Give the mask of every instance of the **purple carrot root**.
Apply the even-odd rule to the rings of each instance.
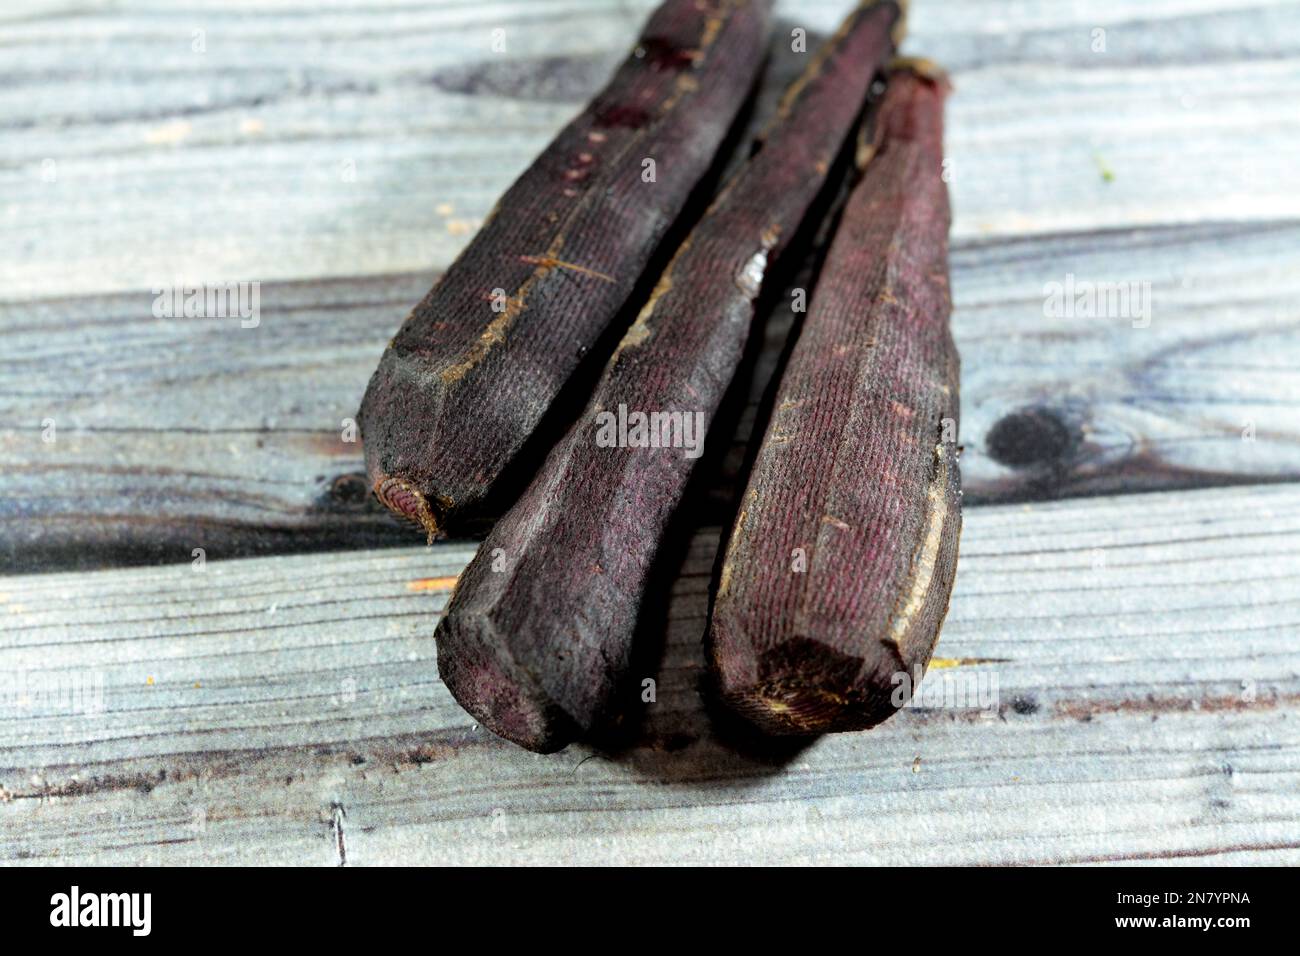
[[[619,709],[615,696],[626,677],[650,571],[671,517],[683,496],[708,427],[741,360],[759,296],[828,186],[829,176],[845,153],[874,77],[890,57],[901,14],[896,3],[863,4],[815,57],[788,95],[756,154],[733,177],[680,248],[605,369],[587,409],[552,452],[532,484],[494,529],[463,574],[437,633],[439,673],[457,700],[488,729],[533,751],[551,751],[609,722]]]
[[[727,544],[711,616],[708,652],[720,697],[729,707],[768,734],[801,735],[867,728],[887,718],[906,702],[931,658],[953,586],[961,521],[957,440],[959,358],[949,330],[947,239],[950,215],[942,168],[943,80],[915,65],[892,72],[876,117],[873,155],[842,216],[810,308],[778,389],[775,406]]]
[[[607,86],[512,185],[475,238],[410,315],[384,353],[366,391],[359,414],[370,485],[387,507],[433,534],[484,502],[581,363],[627,303],[659,245],[709,172],[759,73],[770,36],[769,0],[668,0],[653,13],[632,53]]]

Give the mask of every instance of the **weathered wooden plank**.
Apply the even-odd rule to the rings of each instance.
[[[391,279],[267,286],[262,292],[262,322],[255,328],[242,328],[239,319],[154,319],[149,294],[58,300],[4,310],[1,334],[7,344],[0,365],[3,539],[0,561],[10,571],[44,566],[187,560],[194,548],[205,548],[212,557],[317,547],[355,547],[407,539],[394,519],[373,501],[363,477],[361,449],[353,423],[362,391],[386,340],[429,283],[428,277],[415,275]]]
[[[360,450],[342,436],[383,344],[505,186],[606,75],[652,5],[518,0],[485,4],[321,4],[284,0],[251,10],[221,6],[5,7],[5,83],[0,85],[0,337],[0,566],[8,571],[186,559],[197,546],[217,557],[399,542],[404,532],[372,506],[359,482]],[[953,66],[958,88],[947,115],[954,205],[954,325],[964,360],[964,469],[970,502],[1297,477],[1294,250],[1300,213],[1290,180],[1300,144],[1293,104],[1300,89],[1300,22],[1293,4],[1218,0],[1126,0],[1098,8],[1054,3],[935,0],[914,5],[910,45]],[[152,286],[181,278],[262,281],[262,325],[244,330],[233,320],[154,318]],[[1070,319],[1043,315],[1045,286],[1073,275],[1083,282],[1151,282],[1151,327],[1134,330],[1128,318]],[[807,25],[810,50],[843,13],[846,1],[782,5],[785,27]],[[751,407],[767,382],[792,315],[773,320],[751,393]],[[753,408],[743,418],[712,504],[724,501],[752,430]],[[781,46],[766,92],[778,91],[803,58]],[[490,52],[491,29],[507,30],[506,53]],[[1106,51],[1093,51],[1093,29],[1106,30]],[[56,442],[41,441],[45,420],[55,422]]]
[[[963,482],[975,500],[1181,487],[1240,481],[1245,477],[1274,480],[1294,477],[1300,467],[1300,433],[1296,427],[1300,385],[1300,312],[1296,308],[1300,277],[1293,265],[1300,223],[1246,225],[1210,223],[1179,228],[1041,237],[967,247],[953,252],[954,326],[963,360],[963,441],[972,454],[963,459]],[[1148,297],[1147,314],[1053,315],[1048,286],[1116,283]]]
[[[235,319],[155,319],[150,293],[75,298],[0,308],[0,513],[0,565],[11,571],[138,562],[186,561],[198,546],[213,558],[335,547],[362,547],[410,540],[411,532],[373,503],[363,482],[360,446],[343,439],[383,345],[431,280],[416,274],[332,282],[269,284],[262,289],[262,321],[248,330]],[[967,502],[1295,478],[1300,474],[1300,321],[1295,310],[1300,284],[1294,265],[1300,223],[1247,225],[1211,224],[1117,234],[1080,234],[969,245],[953,253],[954,331],[963,360],[962,465]],[[1150,325],[1137,328],[1128,317],[1076,318],[1044,316],[1045,286],[1074,274],[1081,281],[1150,282]],[[772,318],[732,446],[708,507],[719,508],[740,471],[758,407],[794,318],[787,305]],[[55,422],[52,444],[43,440],[42,421]]]
[[[1167,859],[1183,862],[1296,862],[1300,847],[1300,548],[1300,484],[978,508],[968,511],[956,592],[922,702],[871,733],[830,736],[785,757],[734,747],[708,720],[697,692],[714,532],[696,537],[669,605],[654,702],[624,751],[599,753],[578,745],[548,757],[524,753],[473,727],[437,681],[430,636],[452,578],[471,551],[459,545],[209,563],[201,573],[184,566],[11,578],[3,581],[0,720],[0,858],[41,862],[337,862],[340,826],[349,862],[1090,862]],[[60,695],[76,678],[89,696]]]
[[[418,271],[445,267],[508,185],[602,81],[655,2],[558,2],[322,4],[284,0],[257,7],[125,3],[108,12],[75,4],[4,22],[5,82],[0,88],[0,196],[0,295],[10,298],[131,290],[186,277],[264,281]],[[915,5],[908,50],[945,61],[957,81],[948,119],[956,239],[1220,219],[1255,221],[1300,215],[1300,199],[1289,185],[1300,137],[1292,104],[1300,91],[1300,20],[1293,4],[1172,0],[1089,5],[932,0]],[[829,30],[851,1],[791,2],[779,7],[787,29]],[[492,53],[494,29],[505,30],[505,51]],[[1106,51],[1093,51],[1096,29],[1106,30]]]

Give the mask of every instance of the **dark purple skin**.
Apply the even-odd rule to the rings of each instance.
[[[614,698],[625,679],[650,570],[696,463],[683,447],[602,447],[600,415],[606,411],[678,412],[711,422],[740,362],[765,277],[792,247],[792,241],[823,193],[863,108],[873,77],[890,57],[900,14],[896,3],[863,5],[816,55],[801,78],[792,85],[758,151],[733,177],[679,250],[607,367],[586,410],[556,447],[524,495],[495,528],[461,577],[437,634],[439,675],[463,707],[488,729],[532,751],[551,752],[606,723],[619,709]]]
[[[942,163],[944,80],[903,68],[892,73],[876,117],[874,153],[849,200],[787,368],[728,543],[712,610],[707,646],[720,700],[763,732],[778,736],[867,729],[892,715],[909,697],[932,655],[954,582],[961,518],[957,444],[959,358],[949,328],[947,239],[950,216]]]
[[[473,240],[405,322],[384,353],[368,387],[359,414],[370,486],[387,508],[419,524],[431,539],[450,522],[483,502],[600,336],[620,313],[658,247],[710,169],[762,67],[770,33],[769,0],[668,0],[653,13],[632,53],[607,86],[514,183]],[[645,159],[655,160],[655,181],[643,181]]]

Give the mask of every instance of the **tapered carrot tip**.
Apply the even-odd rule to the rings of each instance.
[[[459,704],[481,725],[493,733],[533,752],[552,753],[562,749],[579,736],[578,726],[539,687],[531,674],[512,660],[506,644],[487,617],[475,614],[455,614],[445,617],[437,632],[439,677]]]
[[[374,492],[379,501],[395,514],[415,523],[426,531],[428,543],[432,544],[439,532],[439,527],[427,499],[414,485],[402,479],[389,476],[382,476],[374,483]]]

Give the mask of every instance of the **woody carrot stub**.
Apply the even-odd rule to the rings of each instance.
[[[607,86],[512,185],[475,238],[404,323],[383,356],[368,386],[359,415],[371,488],[390,510],[419,524],[431,537],[462,512],[480,503],[524,445],[589,350],[624,307],[656,249],[708,171],[756,80],[767,47],[770,13],[767,0],[725,0],[705,5],[692,0],[669,0],[653,13],[632,53]]]
[[[892,72],[876,121],[873,155],[844,212],[796,346],[778,389],[774,409],[732,529],[718,581],[707,641],[718,693],[725,704],[769,734],[808,734],[868,728],[894,714],[931,658],[953,586],[961,521],[956,437],[959,360],[949,329],[947,242],[950,214],[942,172],[942,117],[945,80],[910,67]]]

